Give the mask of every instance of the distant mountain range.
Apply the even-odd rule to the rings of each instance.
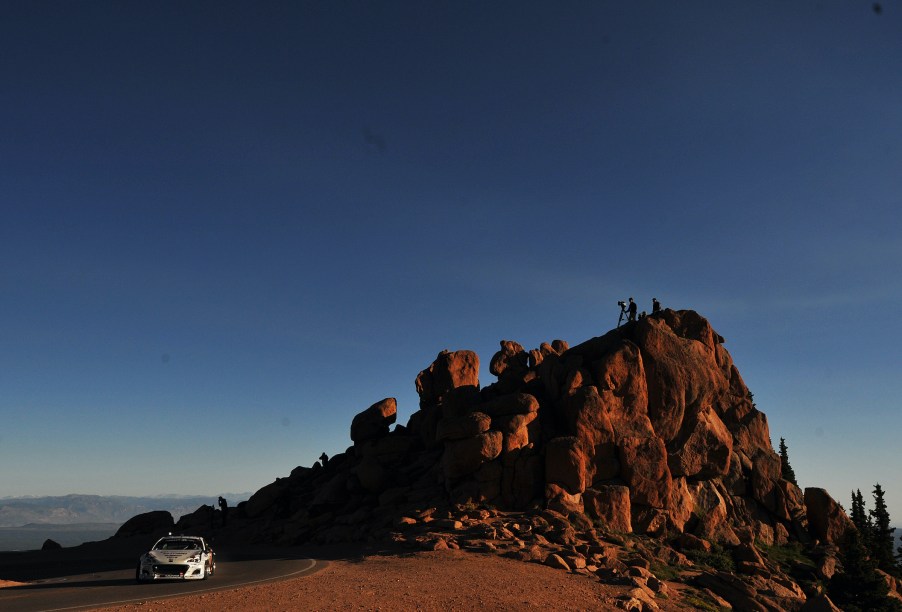
[[[156,510],[165,510],[170,512],[175,520],[182,516],[193,512],[203,505],[216,505],[218,496],[197,496],[177,495],[141,497],[70,494],[64,496],[0,498],[0,527],[18,527],[30,524],[44,524],[67,525],[90,523],[123,523],[135,515]],[[226,498],[231,506],[250,497],[251,493],[226,493],[221,495]]]

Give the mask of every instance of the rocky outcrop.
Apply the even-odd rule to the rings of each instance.
[[[134,516],[123,524],[117,531],[114,537],[128,537],[136,535],[142,535],[162,533],[172,530],[175,524],[173,517],[168,511],[152,511]]]
[[[61,544],[53,540],[48,538],[43,542],[41,549],[43,551],[53,550],[57,550],[62,548]]]
[[[397,405],[395,398],[386,398],[374,404],[354,417],[351,426],[350,436],[355,445],[383,437],[389,433],[389,428],[396,421]]]
[[[351,426],[352,446],[322,465],[298,469],[261,489],[237,509],[229,527],[249,539],[289,543],[389,539],[402,540],[433,549],[457,546],[480,535],[480,548],[501,549],[497,541],[517,542],[517,555],[577,572],[589,565],[623,577],[626,568],[601,540],[635,534],[670,543],[645,558],[678,564],[686,560],[678,550],[710,552],[713,546],[731,549],[742,578],[711,571],[698,579],[713,596],[745,609],[799,609],[806,596],[759,553],[755,543],[784,544],[790,539],[833,542],[849,524],[842,510],[820,489],[801,490],[781,478],[780,459],[771,446],[767,418],[756,407],[719,334],[696,312],[665,310],[571,347],[559,339],[531,350],[505,339],[489,364],[498,381],[480,387],[478,356],[470,350],[442,351],[415,379],[420,405],[405,425],[394,425],[398,410],[394,398],[385,398],[354,416]],[[521,514],[522,519],[488,523],[474,509]],[[635,576],[648,596],[649,576]],[[454,534],[469,528],[475,531],[465,537]]]
[[[394,398],[383,399],[355,416],[351,425],[352,446],[338,461],[330,460],[326,467],[280,479],[257,492],[243,508],[246,518],[303,516],[344,507],[379,509],[378,498],[433,499],[437,503],[476,503],[514,510],[548,506],[585,515],[615,531],[636,531],[651,535],[689,533],[724,544],[738,543],[737,529],[747,529],[772,543],[779,534],[804,534],[812,517],[798,488],[781,479],[779,458],[772,449],[766,417],[756,407],[722,340],[703,317],[692,311],[666,310],[571,347],[559,339],[529,351],[513,340],[504,340],[489,364],[498,381],[480,388],[478,356],[470,350],[443,351],[416,378],[419,406],[406,425],[393,428],[398,409]],[[831,537],[815,520],[816,537]]]

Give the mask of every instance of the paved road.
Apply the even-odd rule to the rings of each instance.
[[[0,588],[0,610],[7,612],[39,612],[81,610],[224,589],[310,574],[325,566],[327,562],[304,558],[293,558],[284,555],[271,558],[236,559],[228,561],[217,560],[216,574],[205,581],[160,582],[147,584],[136,584],[134,580],[134,568],[103,571],[86,574],[48,578],[20,587]]]

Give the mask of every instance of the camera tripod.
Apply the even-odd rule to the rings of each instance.
[[[618,303],[621,309],[618,320],[617,327],[619,328],[624,321],[628,321],[629,316],[626,304],[622,301]]]

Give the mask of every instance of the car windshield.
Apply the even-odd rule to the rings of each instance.
[[[162,540],[154,546],[154,550],[194,550],[200,548],[198,541],[180,539],[178,540]]]

